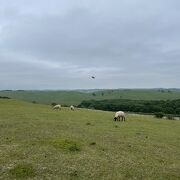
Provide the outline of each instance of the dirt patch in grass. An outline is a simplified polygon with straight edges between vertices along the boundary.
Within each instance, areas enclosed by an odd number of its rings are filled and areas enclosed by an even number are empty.
[[[30,177],[34,177],[35,175],[35,171],[32,165],[30,164],[19,164],[17,165],[11,169],[9,171],[10,176],[14,178],[21,179],[29,178]]]

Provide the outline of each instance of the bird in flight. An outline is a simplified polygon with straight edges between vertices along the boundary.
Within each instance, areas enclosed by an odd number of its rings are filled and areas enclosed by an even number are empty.
[[[95,79],[95,76],[91,76],[92,79]]]

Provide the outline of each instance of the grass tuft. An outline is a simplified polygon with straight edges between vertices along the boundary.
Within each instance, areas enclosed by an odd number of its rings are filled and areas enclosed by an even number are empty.
[[[15,178],[24,179],[30,177],[34,177],[35,175],[35,171],[32,165],[30,164],[19,164],[17,165],[9,171],[10,175]]]
[[[91,142],[90,145],[96,145],[96,142]]]
[[[70,172],[70,176],[75,177],[79,176],[78,175],[78,171],[77,170],[73,170],[75,171]]]
[[[52,141],[52,145],[56,148],[59,148],[64,150],[73,151],[80,151],[80,145],[76,142],[71,140],[63,139],[60,139]]]

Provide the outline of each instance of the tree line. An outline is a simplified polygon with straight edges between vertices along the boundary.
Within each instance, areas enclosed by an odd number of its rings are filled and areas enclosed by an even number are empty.
[[[180,99],[176,100],[137,100],[119,99],[113,99],[109,100],[90,100],[82,101],[78,106],[78,107],[85,108],[97,109],[101,110],[110,111],[119,111],[119,110],[132,112],[145,113],[156,113],[161,112],[167,114],[173,114],[180,115]]]
[[[11,99],[11,98],[4,96],[0,96],[0,99]]]

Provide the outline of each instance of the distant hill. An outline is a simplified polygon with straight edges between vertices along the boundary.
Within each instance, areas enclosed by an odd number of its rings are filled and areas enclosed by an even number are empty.
[[[12,90],[8,90],[0,91],[0,96],[5,96],[11,98],[28,101],[29,102],[40,103],[44,104],[59,103],[63,105],[72,105],[70,104],[76,105],[80,104],[83,100],[89,100],[94,99],[94,100],[115,99],[120,99],[141,100],[167,100],[180,99],[180,90],[178,89],[165,89],[160,88],[156,89],[119,89],[101,90],[95,89],[89,90],[91,89],[83,90],[46,90],[42,91],[38,90],[18,90],[14,91]]]

